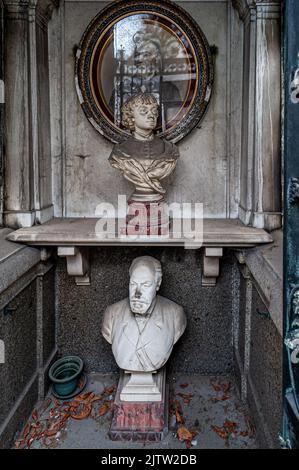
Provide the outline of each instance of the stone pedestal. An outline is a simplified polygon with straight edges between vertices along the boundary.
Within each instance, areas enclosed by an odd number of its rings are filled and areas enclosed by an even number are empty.
[[[133,372],[133,373],[125,371],[123,383],[123,387],[120,393],[120,398],[122,401],[133,402],[157,402],[162,400],[163,373],[140,372]]]
[[[154,236],[169,235],[169,230],[170,222],[168,208],[164,201],[158,202],[146,202],[136,201],[132,199],[128,201],[128,210],[126,220],[126,227],[123,228],[122,233],[124,235],[150,235]]]
[[[156,374],[154,379],[148,374],[143,374],[148,378],[142,377],[143,381],[134,374],[130,385],[130,376],[122,371],[119,382],[114,404],[114,408],[112,422],[109,433],[110,438],[115,441],[119,440],[124,441],[150,441],[154,442],[162,440],[168,434],[168,387],[166,383],[166,371],[163,369]],[[139,392],[143,389],[143,393],[139,394],[139,398],[146,398],[145,393],[149,393],[148,399],[158,397],[157,388],[161,393],[161,401],[123,401],[120,396],[128,397],[128,393],[134,389],[138,392],[138,382],[140,387]],[[150,393],[150,389],[152,389],[153,394]]]

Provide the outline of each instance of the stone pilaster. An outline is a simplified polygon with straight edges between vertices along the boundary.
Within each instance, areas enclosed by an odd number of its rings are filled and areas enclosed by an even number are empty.
[[[251,224],[256,227],[272,230],[281,227],[281,154],[280,150],[281,134],[281,124],[280,120],[281,110],[281,41],[280,26],[281,6],[280,1],[246,0],[232,0],[233,5],[237,10],[241,19],[244,23],[244,56],[243,85],[242,148],[240,194],[239,216],[244,223]]]
[[[255,141],[254,191],[253,196],[254,205],[253,210],[253,226],[274,230],[281,226],[281,101],[281,49],[280,4],[260,2],[257,6],[257,22],[256,31],[257,35],[256,62],[256,78]]]
[[[6,117],[5,121],[6,133],[5,186],[4,221],[6,225],[11,227],[30,226],[36,223],[42,223],[50,219],[53,213],[51,187],[50,117],[47,25],[54,5],[52,1],[20,0],[5,0],[6,40],[5,46],[6,60],[5,80],[6,84]]]

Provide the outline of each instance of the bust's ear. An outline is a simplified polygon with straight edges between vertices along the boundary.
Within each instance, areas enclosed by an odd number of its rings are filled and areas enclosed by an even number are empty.
[[[158,280],[157,284],[156,291],[159,291],[161,285],[162,279],[162,278],[161,276]]]

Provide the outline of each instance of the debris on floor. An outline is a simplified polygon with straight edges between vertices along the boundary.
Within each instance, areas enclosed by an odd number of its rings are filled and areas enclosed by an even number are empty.
[[[237,449],[256,448],[255,435],[255,430],[247,408],[240,401],[232,378],[194,375],[183,375],[179,377],[169,377],[170,392],[169,407],[169,432],[166,438],[161,442],[156,443],[128,442],[114,442],[109,439],[108,433],[112,417],[112,411],[117,385],[117,376],[111,374],[107,375],[94,373],[89,375],[88,381],[85,392],[68,401],[57,400],[50,392],[46,399],[37,405],[27,423],[15,442],[15,448],[19,449],[42,448],[46,449],[57,448],[94,448],[98,449],[131,448],[173,449],[188,448],[232,448]]]
[[[70,401],[59,400],[53,397],[47,399],[36,409],[32,413],[31,418],[27,423],[20,437],[15,441],[15,449],[29,449],[35,441],[41,440],[42,446],[52,448],[57,447],[61,438],[67,431],[68,420],[81,420],[91,418],[100,423],[100,418],[112,410],[117,384],[114,385],[104,388],[103,392],[99,395],[91,391],[79,394]]]

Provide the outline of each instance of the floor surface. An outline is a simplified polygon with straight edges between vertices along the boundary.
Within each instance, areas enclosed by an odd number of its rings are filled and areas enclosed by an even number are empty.
[[[118,378],[114,375],[91,374],[83,393],[76,399],[71,399],[65,403],[54,399],[50,392],[43,403],[38,403],[26,425],[18,437],[15,444],[16,448],[71,449],[113,449],[117,448],[126,449],[130,448],[167,449],[184,449],[188,448],[211,449],[221,449],[226,448],[239,449],[258,448],[255,439],[255,431],[247,409],[240,401],[232,378],[192,375],[180,375],[168,378],[170,389],[170,396],[169,433],[163,441],[158,443],[122,442],[112,442],[107,435],[111,421],[113,402]]]

